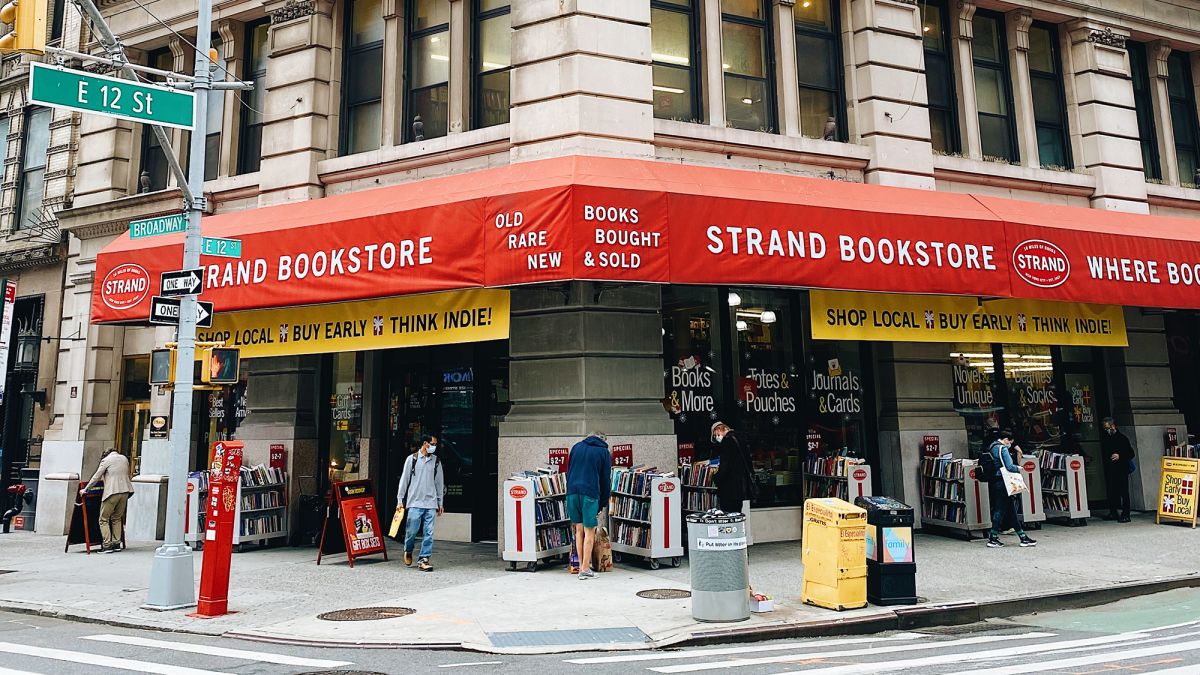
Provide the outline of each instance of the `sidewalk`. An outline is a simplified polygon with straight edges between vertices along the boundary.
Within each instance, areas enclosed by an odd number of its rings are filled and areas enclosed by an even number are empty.
[[[0,536],[0,608],[40,612],[87,620],[161,629],[307,643],[376,646],[448,646],[496,652],[547,652],[571,650],[641,648],[728,638],[873,631],[920,617],[927,622],[962,620],[992,603],[1046,609],[1067,593],[1133,593],[1129,586],[1180,579],[1186,585],[1200,585],[1200,531],[1178,526],[1155,526],[1150,513],[1126,525],[1095,520],[1082,529],[1049,525],[1033,534],[1041,542],[1037,548],[1008,547],[988,550],[982,543],[926,534],[917,534],[918,594],[926,601],[909,608],[870,607],[841,613],[803,605],[798,599],[802,573],[799,542],[755,545],[750,551],[751,579],[756,590],[775,597],[776,610],[737,624],[703,624],[692,621],[688,600],[645,600],[635,594],[646,589],[688,588],[688,567],[653,570],[629,561],[591,581],[582,581],[553,566],[534,573],[508,572],[491,545],[439,544],[435,550],[436,571],[426,574],[403,566],[395,543],[388,563],[380,557],[360,559],[351,570],[339,555],[315,565],[315,550],[306,548],[261,549],[233,555],[230,607],[235,613],[214,619],[191,619],[185,611],[159,612],[142,609],[155,544],[142,542],[117,555],[84,554],[81,545],[63,554],[64,538],[18,533]],[[327,621],[316,618],[321,612],[366,606],[397,606],[417,610],[410,616],[369,621]],[[995,579],[1009,579],[1007,587],[997,586]],[[197,553],[195,570],[199,576],[201,555]]]

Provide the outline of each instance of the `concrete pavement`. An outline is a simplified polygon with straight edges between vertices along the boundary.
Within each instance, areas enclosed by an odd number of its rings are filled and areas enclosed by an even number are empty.
[[[698,624],[691,619],[688,600],[646,600],[635,595],[640,590],[688,587],[688,565],[651,571],[637,563],[626,563],[592,581],[581,581],[555,566],[534,573],[508,572],[491,545],[437,545],[434,558],[437,569],[430,574],[404,567],[395,548],[390,562],[362,558],[351,570],[340,555],[316,565],[313,548],[261,549],[233,555],[230,615],[208,620],[188,617],[186,612],[156,612],[143,609],[154,543],[132,544],[129,550],[115,555],[85,555],[79,546],[63,554],[63,538],[16,533],[0,536],[0,572],[0,603],[0,607],[121,625],[312,644],[383,646],[461,647],[501,653],[543,653],[592,649],[629,649],[734,639],[843,633],[976,620],[981,617],[1020,613],[1023,607],[1048,608],[1072,593],[1092,594],[1099,601],[1137,592],[1135,586],[1160,581],[1200,586],[1200,532],[1177,526],[1154,526],[1152,515],[1141,515],[1130,525],[1095,520],[1086,528],[1049,526],[1033,535],[1042,543],[1036,548],[986,549],[982,543],[927,534],[916,535],[918,592],[926,601],[912,608],[871,607],[841,613],[802,605],[798,598],[802,573],[799,543],[763,544],[751,548],[751,579],[756,589],[776,598],[776,610],[739,624]],[[318,613],[364,606],[397,606],[417,610],[410,616],[369,621],[336,622],[317,619]]]

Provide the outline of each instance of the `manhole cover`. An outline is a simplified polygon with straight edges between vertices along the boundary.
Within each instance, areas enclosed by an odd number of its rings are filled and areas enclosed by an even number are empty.
[[[406,616],[415,613],[414,609],[399,607],[367,607],[363,608],[353,608],[328,612],[318,615],[318,619],[330,621],[368,621],[394,618]],[[361,671],[321,671],[331,673],[356,673]]]
[[[690,591],[677,589],[652,589],[638,592],[637,596],[647,599],[670,600],[683,599],[691,597]]]

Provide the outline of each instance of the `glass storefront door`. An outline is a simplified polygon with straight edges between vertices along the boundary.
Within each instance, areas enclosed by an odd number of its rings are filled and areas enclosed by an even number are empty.
[[[124,402],[119,404],[118,413],[118,449],[130,460],[131,475],[136,475],[140,473],[140,464],[143,441],[150,415],[150,404],[146,402]]]

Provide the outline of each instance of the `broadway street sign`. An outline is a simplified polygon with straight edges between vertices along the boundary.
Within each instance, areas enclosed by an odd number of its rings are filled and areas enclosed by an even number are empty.
[[[173,325],[179,325],[180,299],[158,296],[153,296],[149,321],[154,324]],[[197,314],[196,323],[197,327],[211,328],[214,310],[212,302],[197,301]]]
[[[130,239],[136,239],[166,234],[181,233],[186,231],[187,219],[183,214],[173,214],[171,215],[132,221],[130,223]]]
[[[73,70],[33,62],[31,66],[30,85],[30,96],[33,103],[190,130],[193,125],[193,93]]]

